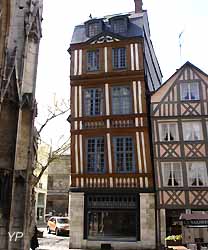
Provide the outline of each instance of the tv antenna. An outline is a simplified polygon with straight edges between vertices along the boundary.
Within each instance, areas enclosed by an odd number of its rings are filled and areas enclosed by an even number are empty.
[[[178,36],[179,40],[179,44],[180,54],[180,67],[182,64],[182,36],[184,33],[184,29],[183,31],[179,33],[179,38]]]

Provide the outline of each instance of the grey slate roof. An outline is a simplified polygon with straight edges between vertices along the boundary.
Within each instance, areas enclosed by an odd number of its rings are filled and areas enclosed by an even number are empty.
[[[117,37],[118,35],[122,38],[139,37],[143,37],[143,15],[135,15],[134,11],[130,13],[124,14],[119,14],[106,16],[102,18],[104,25],[103,32],[100,34],[104,33],[108,33],[112,34],[112,31],[110,25],[110,19],[115,17],[128,16],[129,20],[129,22],[127,32],[123,33],[115,34]],[[85,26],[85,24],[81,24],[81,25],[76,26],[73,33],[71,44],[82,43],[92,39],[92,36],[91,38],[86,35]],[[100,20],[100,19],[101,18],[97,19]]]

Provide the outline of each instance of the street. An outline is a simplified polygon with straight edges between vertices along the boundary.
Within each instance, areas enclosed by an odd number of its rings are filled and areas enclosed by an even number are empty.
[[[46,228],[38,228],[38,230],[43,231],[44,231],[43,236],[43,238],[38,238],[39,244],[39,250],[68,250],[69,248],[69,237],[63,236],[56,236],[54,233],[48,234]]]

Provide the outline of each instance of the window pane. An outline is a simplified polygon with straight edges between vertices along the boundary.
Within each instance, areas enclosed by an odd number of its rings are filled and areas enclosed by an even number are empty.
[[[84,107],[85,115],[91,116],[96,115],[102,115],[103,113],[103,90],[101,89],[96,88],[94,89],[85,89],[84,92]]]
[[[182,83],[181,86],[181,100],[199,100],[199,84],[197,83]]]
[[[190,99],[193,100],[199,100],[199,87],[198,83],[190,83]]]
[[[174,141],[177,140],[177,136],[176,127],[178,125],[171,123],[173,124],[169,124],[169,139],[170,141]]]
[[[181,85],[181,99],[184,100],[189,100],[189,95],[188,84],[184,83],[182,84]]]
[[[104,172],[104,138],[90,138],[88,139],[87,140],[87,170],[88,172],[99,173]]]
[[[135,166],[134,151],[133,141],[132,137],[114,137],[113,140],[114,146],[115,162],[116,172],[132,172],[135,170]]]
[[[205,162],[187,162],[188,180],[189,187],[190,186],[207,186],[208,184],[208,178],[206,164]]]
[[[183,122],[182,127],[183,125],[183,136],[185,141],[193,141],[202,140],[203,138],[202,133],[202,129],[201,122]]]
[[[114,20],[112,24],[113,30],[113,32],[117,33],[121,33],[126,32],[126,29],[125,20],[121,19],[117,20]]]
[[[95,238],[110,238],[108,237],[114,238],[129,237],[127,238],[132,237],[132,239],[135,239],[136,235],[136,225],[137,227],[136,218],[136,211],[125,211],[120,210],[116,211],[88,211],[88,237],[92,239]]]
[[[175,123],[163,123],[159,124],[160,140],[163,141],[174,141],[178,140],[177,124]]]
[[[89,32],[89,37],[95,36],[100,33],[101,27],[100,28],[100,23],[96,22],[98,23],[95,23],[89,24],[89,28],[88,26]]]
[[[181,186],[183,185],[182,176],[182,171],[181,164],[177,162],[168,162],[164,163],[163,161],[162,165],[163,181],[163,185],[166,186]]]
[[[87,71],[95,71],[99,70],[99,50],[94,50],[96,51],[88,51],[87,54]]]
[[[128,114],[132,112],[132,102],[131,98],[130,87],[113,87],[112,90],[112,108],[113,114]]]
[[[112,53],[113,59],[112,57],[113,63],[113,68],[116,69],[121,69],[126,67],[126,48],[113,48]]]

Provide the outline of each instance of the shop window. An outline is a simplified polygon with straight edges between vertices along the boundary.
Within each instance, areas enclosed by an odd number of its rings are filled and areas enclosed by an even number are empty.
[[[114,115],[119,114],[128,114],[132,113],[132,104],[131,91],[130,87],[126,86],[117,86],[112,88],[112,112]]]
[[[113,139],[114,151],[115,167],[115,171],[118,173],[130,173],[135,171],[135,167],[134,148],[133,139],[134,138],[125,136],[126,137],[122,137],[118,136],[120,137],[114,137]]]
[[[87,141],[87,172],[90,173],[103,173],[105,170],[104,151],[104,138],[102,137],[98,137],[94,138],[88,138]]]
[[[170,122],[172,123],[160,123],[159,125],[160,141],[178,141],[179,137],[178,139],[178,128],[177,123],[176,123]]]
[[[181,83],[180,87],[181,93],[181,99],[182,101],[191,100],[199,100],[199,84],[195,82],[191,83]]]
[[[90,116],[103,115],[103,90],[100,88],[92,88],[88,89],[84,89],[84,112],[86,116]]]
[[[184,122],[182,123],[183,131],[183,135],[184,141],[195,141],[202,140],[203,138],[202,130],[202,126],[201,122],[197,121],[192,121],[194,122]]]
[[[112,51],[112,60],[113,68],[116,69],[122,69],[126,68],[126,48],[113,48]]]
[[[163,185],[166,187],[177,187],[177,186],[181,187],[183,184],[182,175],[182,171],[181,164],[178,162],[163,162],[162,165],[163,181]]]
[[[206,163],[204,162],[200,162],[194,161],[196,162],[188,162],[186,163],[187,167],[188,177],[188,185],[190,186],[194,186],[198,187],[203,186],[208,186],[208,177]]]
[[[137,211],[138,205],[138,198],[134,195],[89,195],[87,199],[87,238],[90,239],[116,239],[116,238],[128,240],[137,240],[137,231],[139,220]]]

